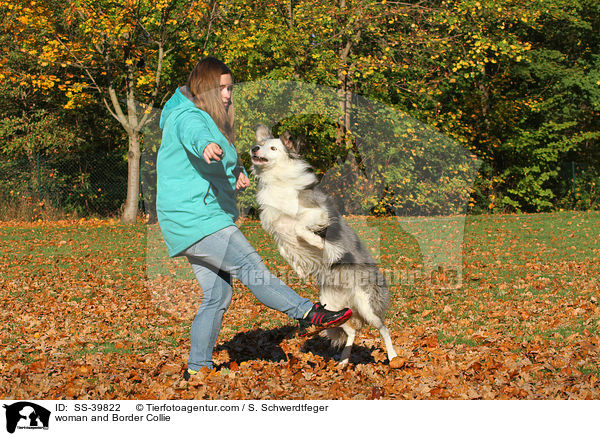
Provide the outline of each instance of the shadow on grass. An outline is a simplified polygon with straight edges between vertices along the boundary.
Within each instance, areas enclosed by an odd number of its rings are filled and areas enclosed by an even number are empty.
[[[316,336],[307,340],[302,347],[301,351],[306,353],[310,352],[314,354],[322,357],[326,360],[332,359],[339,361],[340,359],[341,349],[337,349],[333,348],[329,340],[320,336]],[[368,348],[355,343],[352,348],[349,362],[351,365],[362,364],[376,364],[375,360],[372,354],[375,348]]]
[[[261,329],[237,333],[234,337],[216,347],[214,351],[227,351],[231,362],[240,363],[246,361],[258,361],[276,362],[287,361],[291,356],[287,356],[280,345],[283,341],[294,338],[300,331],[298,327],[293,325],[288,325],[267,330]],[[311,353],[322,358],[327,361],[332,359],[338,361],[340,356],[340,351],[333,348],[328,340],[322,337],[316,336],[305,340],[300,351],[304,353]],[[372,353],[373,349],[355,344],[352,349],[350,364],[371,364],[375,363]]]
[[[267,330],[259,329],[237,333],[233,338],[216,346],[215,351],[220,351],[227,350],[231,361],[239,363],[246,361],[260,360],[265,361],[276,362],[288,360],[280,345],[282,341],[293,337],[297,331],[296,327],[291,325]]]

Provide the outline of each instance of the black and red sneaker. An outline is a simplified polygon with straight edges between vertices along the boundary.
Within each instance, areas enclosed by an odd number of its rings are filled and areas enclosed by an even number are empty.
[[[326,306],[319,303],[315,303],[313,307],[300,322],[301,326],[305,329],[299,336],[313,336],[326,329],[340,326],[350,318],[352,314],[352,309],[347,308],[337,311],[330,311],[324,308]]]

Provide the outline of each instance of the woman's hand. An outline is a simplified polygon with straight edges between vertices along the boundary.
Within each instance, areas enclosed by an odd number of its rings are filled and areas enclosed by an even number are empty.
[[[238,190],[246,188],[250,186],[250,181],[248,177],[242,172],[240,172],[240,173],[237,180],[236,187]]]
[[[219,162],[223,153],[223,152],[219,145],[215,143],[209,143],[205,148],[203,155],[204,158],[207,163],[210,164],[212,159],[213,160]]]

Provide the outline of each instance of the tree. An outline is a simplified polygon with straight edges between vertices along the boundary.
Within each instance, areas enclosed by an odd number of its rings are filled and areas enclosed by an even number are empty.
[[[549,210],[556,207],[562,188],[560,166],[563,160],[597,161],[598,157],[592,150],[597,149],[599,131],[597,112],[600,88],[598,84],[598,3],[591,0],[538,0],[526,3],[482,0],[443,0],[429,25],[429,35],[419,53],[421,57],[429,51],[437,65],[437,80],[425,87],[425,93],[419,100],[418,118],[427,121],[458,141],[481,158],[483,165],[476,191],[476,199],[480,207],[492,210],[528,211],[532,212]]]
[[[597,207],[599,199],[594,187],[600,173],[598,169],[600,133],[600,38],[598,31],[600,24],[600,4],[591,0],[564,1],[560,0],[539,0],[534,24],[521,27],[520,32],[532,45],[527,61],[512,73],[513,86],[512,93],[526,96],[527,100],[501,148],[505,164],[501,166],[504,184],[502,202],[514,211],[549,211],[558,207]],[[574,170],[575,165],[583,167],[582,177],[590,182],[582,192],[573,192],[576,185]]]
[[[437,129],[484,161],[474,196],[480,210],[540,211],[555,208],[599,204],[599,197],[576,198],[575,170],[577,163],[586,163],[585,180],[597,182],[600,95],[599,8],[597,0],[537,0],[525,4],[508,0],[338,0],[330,3],[313,0],[236,0],[200,2],[177,0],[97,0],[71,0],[64,4],[45,0],[0,0],[4,34],[0,46],[0,79],[4,79],[21,106],[17,115],[11,107],[3,126],[11,147],[41,146],[49,142],[36,138],[36,130],[62,125],[64,119],[43,120],[58,103],[68,109],[102,105],[128,134],[128,193],[123,219],[130,222],[135,218],[138,201],[140,141],[151,137],[143,134],[163,101],[167,87],[181,83],[198,56],[210,53],[225,60],[234,70],[237,82],[253,83],[262,79],[317,84],[334,91],[334,102],[309,98],[301,117],[282,119],[279,126],[308,136],[303,154],[322,176],[352,152],[362,173],[369,158],[356,147],[357,104],[362,96],[383,103]],[[388,192],[376,212],[386,214],[386,203],[408,202],[414,189],[401,171],[396,174],[384,165]],[[409,125],[402,124],[390,134],[402,139],[397,148],[385,150],[408,157],[417,151]],[[245,111],[238,111],[238,127],[244,127],[237,144],[241,151],[249,145],[252,127],[244,123]],[[420,210],[428,187],[416,194],[410,210]],[[443,155],[424,156],[441,166],[446,160]],[[569,164],[569,176],[560,173],[565,163]],[[348,185],[339,189],[351,193]],[[56,143],[60,137],[48,135]],[[425,162],[422,155],[415,165]]]
[[[180,68],[187,70],[192,59],[181,58],[182,54],[194,53],[208,16],[206,3],[196,1],[166,0],[153,1],[149,0],[70,0],[66,5],[48,0],[36,1],[21,0],[6,7],[15,23],[14,35],[22,51],[34,56],[41,67],[60,65],[64,70],[63,74],[54,76],[50,80],[66,93],[68,99],[65,108],[75,108],[98,97],[103,105],[125,130],[129,139],[127,151],[128,169],[127,196],[121,220],[127,223],[135,222],[138,213],[141,144],[141,132],[157,113],[153,108],[161,106],[166,94],[165,68],[172,74]]]

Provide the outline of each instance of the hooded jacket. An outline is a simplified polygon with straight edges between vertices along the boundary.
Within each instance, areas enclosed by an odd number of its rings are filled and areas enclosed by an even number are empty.
[[[160,117],[160,126],[162,130],[162,139],[157,158],[157,213],[160,227],[170,256],[176,256],[206,236],[234,224],[238,217],[238,210],[236,202],[236,181],[240,172],[245,172],[239,162],[236,150],[221,132],[208,113],[197,108],[193,102],[178,89],[165,105]],[[217,143],[222,150],[221,160],[207,164],[203,157],[204,148],[210,143]]]

